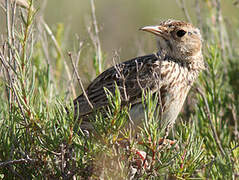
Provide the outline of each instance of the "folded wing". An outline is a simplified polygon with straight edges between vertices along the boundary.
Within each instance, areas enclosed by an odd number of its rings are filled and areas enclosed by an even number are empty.
[[[90,102],[93,106],[94,110],[108,105],[108,100],[104,88],[107,88],[110,92],[115,93],[115,83],[119,88],[121,96],[122,105],[133,104],[141,102],[142,90],[149,88],[153,92],[158,91],[162,85],[161,74],[161,67],[160,69],[161,60],[156,54],[149,55],[138,57],[122,63],[116,65],[108,69],[101,74],[90,84],[86,90],[86,93]],[[85,96],[83,94],[74,100],[75,112],[78,112],[79,117],[81,117],[91,113],[93,111],[88,102]]]

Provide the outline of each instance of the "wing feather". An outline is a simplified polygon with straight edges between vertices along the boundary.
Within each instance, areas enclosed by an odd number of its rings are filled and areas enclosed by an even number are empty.
[[[108,101],[107,97],[105,93],[104,87],[114,94],[115,90],[115,82],[119,88],[121,94],[122,104],[126,104],[129,103],[134,104],[140,102],[142,94],[142,89],[150,88],[154,92],[160,89],[162,85],[160,75],[161,71],[160,64],[161,59],[155,54],[138,57],[122,63],[116,65],[108,69],[101,74],[90,84],[86,90],[87,95],[89,100],[95,109],[108,105]],[[78,111],[80,117],[88,114],[92,112],[92,110],[83,94],[74,100],[75,112]]]

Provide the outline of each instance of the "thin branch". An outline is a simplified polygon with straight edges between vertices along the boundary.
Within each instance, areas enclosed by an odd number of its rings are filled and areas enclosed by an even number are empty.
[[[202,15],[201,11],[200,2],[199,1],[201,0],[195,0],[195,11],[196,15],[197,23],[199,26],[201,30],[202,28],[202,18],[201,13]]]
[[[91,6],[92,14],[93,22],[95,33],[95,35],[91,37],[93,38],[92,40],[95,46],[96,52],[97,50],[98,65],[99,69],[99,73],[103,72],[102,71],[102,55],[101,46],[99,38],[99,31],[97,21],[96,19],[95,6],[94,0],[91,0]]]
[[[79,36],[77,36],[77,40],[79,41],[79,48],[76,59],[76,63],[75,64],[77,69],[78,66],[81,54],[81,51],[84,43],[82,40],[81,42]]]
[[[0,167],[4,167],[10,165],[20,164],[27,163],[34,163],[38,161],[37,159],[32,159],[27,156],[26,159],[22,158],[22,159],[15,160],[11,160],[4,162],[0,162]]]
[[[78,82],[83,93],[83,94],[85,97],[88,103],[92,110],[94,108],[88,97],[86,92],[85,91],[80,77],[77,70],[73,60],[71,52],[68,52],[68,54],[70,58],[74,71],[76,74]]]
[[[126,83],[125,85],[126,80],[124,75],[122,71],[124,70],[120,67],[120,65],[119,64],[115,64],[114,67],[117,73],[116,76],[117,78],[122,80],[122,85],[124,96],[126,102],[129,101],[129,96],[127,94],[126,87]]]
[[[232,113],[232,118],[234,122],[234,134],[237,139],[239,139],[238,124],[237,119],[238,121],[237,116],[235,104],[232,104],[230,108]]]
[[[117,78],[122,80],[122,85],[124,96],[126,102],[128,102],[130,97],[127,95],[126,86],[126,79],[123,73],[123,70],[120,66],[120,64],[117,64],[115,60],[116,58],[116,60],[119,59],[117,52],[114,53],[116,53],[114,57],[113,58],[114,67],[117,73],[116,78],[117,76]],[[119,89],[120,91],[120,86]],[[122,96],[121,92],[120,93]],[[122,97],[123,99],[123,96]]]
[[[225,52],[226,54],[225,50],[226,46],[225,45],[225,41],[224,37],[225,29],[223,25],[223,19],[221,9],[221,1],[219,0],[215,0],[216,10],[216,20],[219,31],[218,30],[220,41],[222,53],[223,58],[225,59],[226,57]]]
[[[0,53],[0,59],[6,71],[9,81],[10,85],[10,89],[12,89],[16,99],[22,115],[25,121],[26,121],[25,113],[24,113],[22,105],[20,102],[19,97],[18,97],[12,81],[12,78],[9,72],[8,67],[8,66],[5,62],[5,60],[1,52]]]
[[[38,139],[40,143],[42,148],[47,151],[57,156],[60,156],[62,154],[60,153],[59,153],[52,151],[45,147],[44,148],[44,144],[41,139],[42,138],[37,137],[37,139]]]
[[[142,67],[142,63],[140,63],[140,68],[138,62],[139,61],[135,60],[136,66],[136,73],[137,71],[136,79],[139,86],[142,92],[144,90],[142,86],[141,85],[139,77],[139,73]]]
[[[56,49],[60,54],[60,55],[63,59],[63,61],[65,68],[67,74],[68,80],[71,80],[71,74],[68,66],[65,59],[62,51],[60,46],[57,41],[53,33],[47,24],[42,17],[41,21],[46,31],[51,38],[56,48]],[[72,91],[74,95],[76,95],[75,90],[73,85],[71,84]]]
[[[237,144],[233,149],[232,147],[231,152],[238,148],[239,146],[239,144]]]
[[[10,2],[7,0],[5,0],[6,15],[7,31],[7,35],[8,41],[7,39],[8,46],[10,45],[11,47],[12,43],[12,33],[10,15],[11,14],[10,11]],[[11,110],[12,98],[12,93],[9,87],[6,87],[6,92],[8,96],[9,110]],[[12,59],[12,53],[11,48],[8,48],[8,52],[9,62],[9,64]],[[11,75],[10,77],[10,73],[7,68],[6,70],[7,70],[8,81],[10,81]],[[12,23],[14,23],[13,21]]]
[[[223,149],[220,141],[217,134],[216,129],[213,124],[211,117],[210,109],[208,103],[207,99],[202,91],[198,86],[196,89],[196,90],[201,96],[202,97],[206,107],[206,110],[205,108],[207,116],[210,123],[211,129],[212,129],[214,140],[215,138],[216,143],[218,146],[222,156],[225,156],[225,151]]]
[[[11,23],[10,16],[10,4],[8,0],[5,0],[6,15],[7,29],[8,41],[11,45],[12,39],[11,34],[12,36],[11,31],[11,26],[10,21]]]
[[[191,23],[192,22],[186,7],[185,2],[184,0],[176,0],[176,1],[178,5],[182,10],[187,20],[187,21]]]
[[[15,0],[14,1],[12,9],[12,16],[11,20],[12,24],[11,28],[12,32],[11,31],[12,35],[11,34],[12,37],[13,42],[15,38],[15,25],[14,21],[15,23],[16,7],[17,1]]]
[[[80,41],[79,37],[77,35],[77,39],[79,42],[79,46],[78,51],[76,57],[75,63],[73,64],[75,64],[75,68],[78,69],[79,60],[81,55],[82,45],[83,47],[83,41]],[[74,83],[76,75],[75,71],[74,71],[72,76],[72,80],[71,83]]]

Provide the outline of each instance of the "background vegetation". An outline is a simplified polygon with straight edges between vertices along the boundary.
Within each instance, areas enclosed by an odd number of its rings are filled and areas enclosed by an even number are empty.
[[[95,1],[61,1],[57,0],[45,1],[24,0],[12,1],[1,1],[1,6],[0,93],[0,178],[5,179],[100,179],[182,179],[237,179],[239,175],[239,135],[238,131],[239,73],[239,20],[238,1],[208,0],[183,1],[129,0],[112,1],[108,0]],[[169,136],[170,140],[175,140],[175,144],[162,144],[161,139],[164,133],[158,127],[157,120],[152,115],[155,110],[155,104],[156,100],[152,98],[149,92],[145,92],[145,119],[138,139],[132,137],[133,131],[132,127],[123,128],[128,118],[128,109],[120,109],[120,97],[116,91],[116,96],[107,95],[111,103],[107,118],[103,119],[99,113],[95,117],[95,125],[96,133],[93,137],[82,132],[79,128],[79,122],[74,120],[72,111],[66,112],[66,108],[71,109],[73,99],[79,95],[82,87],[79,82],[83,82],[84,87],[101,72],[113,64],[113,59],[118,62],[137,56],[157,51],[157,41],[152,37],[136,30],[141,26],[157,24],[161,20],[169,18],[182,19],[192,22],[201,29],[204,40],[204,57],[207,64],[207,70],[202,73],[189,94],[185,106]]]

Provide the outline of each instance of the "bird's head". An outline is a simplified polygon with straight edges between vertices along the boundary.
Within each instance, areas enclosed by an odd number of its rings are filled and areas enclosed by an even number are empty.
[[[172,20],[168,20],[160,23],[159,25],[155,26],[148,26],[141,28],[141,30],[153,33],[154,34],[159,37],[159,47],[161,51],[165,51],[170,57],[182,60],[189,60],[190,62],[190,57],[197,56],[201,56],[202,38],[199,29],[194,27],[192,24],[182,21]]]

